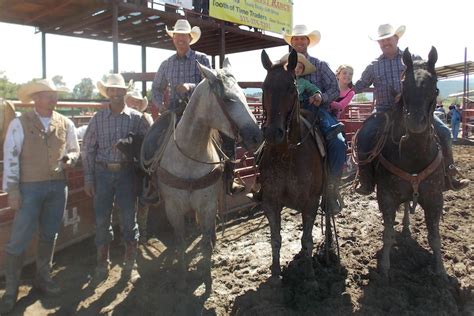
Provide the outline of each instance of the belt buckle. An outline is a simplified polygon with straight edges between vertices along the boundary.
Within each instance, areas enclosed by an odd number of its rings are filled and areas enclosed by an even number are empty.
[[[112,172],[116,172],[120,171],[122,167],[120,163],[107,163],[107,169]]]

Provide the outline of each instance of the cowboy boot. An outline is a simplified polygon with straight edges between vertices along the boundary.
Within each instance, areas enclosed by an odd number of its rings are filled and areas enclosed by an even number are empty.
[[[445,158],[445,176],[446,174],[445,181],[445,190],[451,190],[458,191],[465,188],[470,184],[470,180],[462,177],[462,176],[454,164],[454,161],[452,149],[450,145],[442,143],[442,148],[443,154]],[[455,177],[459,175],[459,179]]]
[[[250,192],[246,194],[246,198],[247,197],[257,203],[261,202],[263,194],[262,193],[262,188],[260,182],[259,176],[257,176],[254,184],[250,190]]]
[[[326,210],[329,214],[334,215],[338,214],[342,210],[343,204],[342,198],[339,191],[340,181],[340,177],[336,176],[330,176],[328,180],[326,196]]]
[[[158,192],[158,189],[153,185],[152,181],[154,181],[151,176],[146,175],[143,179],[142,192],[139,198],[139,202],[143,205],[150,205],[157,204],[160,200],[160,196]]]
[[[355,189],[356,193],[360,194],[361,195],[370,195],[374,190],[375,184],[374,184],[372,164],[368,163],[369,164],[360,165],[358,166],[358,170],[356,178],[356,182],[357,186]]]
[[[233,164],[226,162],[225,164],[224,171],[224,175],[226,182],[226,190],[228,195],[231,195],[240,193],[244,191],[245,191],[245,186],[244,186],[239,183],[235,181],[234,176]]]
[[[97,265],[95,269],[94,279],[97,281],[101,281],[106,279],[108,276],[110,262],[109,257],[109,244],[104,244],[106,245],[98,246],[97,249]]]
[[[446,174],[445,185],[445,190],[452,190],[457,191],[461,190],[465,188],[469,185],[470,181],[469,179],[462,178],[462,176],[454,164],[449,164],[445,170]],[[456,178],[457,174],[460,178],[461,179]]]
[[[137,242],[135,241],[129,241],[131,242],[126,242],[125,246],[125,250],[123,270],[123,277],[127,278],[131,283],[136,283],[141,277],[137,269],[136,259],[137,251]]]
[[[24,257],[24,253],[17,256],[6,253],[5,262],[5,277],[6,281],[5,292],[0,302],[0,314],[11,312],[17,301],[18,291],[20,280],[21,272],[23,265]]]
[[[54,253],[55,241],[39,241],[38,244],[36,264],[36,275],[33,284],[33,286],[42,292],[47,295],[56,295],[60,293],[61,289],[58,284],[54,282],[50,275],[52,267],[52,261]]]

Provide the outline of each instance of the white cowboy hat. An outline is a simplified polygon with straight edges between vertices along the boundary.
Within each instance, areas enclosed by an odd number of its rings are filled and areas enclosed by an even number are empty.
[[[28,103],[32,101],[31,96],[36,93],[45,91],[56,92],[69,92],[69,89],[65,87],[57,87],[52,80],[48,79],[42,79],[36,80],[22,85],[18,91],[18,97],[22,103]]]
[[[298,53],[298,63],[302,63],[304,66],[304,70],[302,74],[300,75],[303,76],[312,73],[316,71],[316,67],[303,55],[304,54]],[[280,64],[284,64],[287,63],[290,54],[288,53],[287,52],[280,60]]]
[[[201,31],[199,27],[195,26],[191,28],[191,26],[187,20],[183,19],[178,19],[175,24],[173,30],[169,30],[167,26],[165,26],[167,34],[171,37],[173,37],[175,33],[184,34],[188,34],[191,36],[191,40],[190,45],[196,43],[199,39],[201,35]]]
[[[120,74],[108,74],[106,78],[106,82],[100,81],[97,82],[97,87],[101,95],[107,98],[108,98],[108,96],[106,92],[107,88],[120,88],[128,90],[132,85],[134,80],[130,80],[129,84],[127,86],[124,79],[122,75]]]
[[[124,99],[124,100],[127,105],[127,100],[130,98],[136,99],[141,101],[142,104],[138,110],[138,111],[143,112],[147,108],[148,104],[148,100],[146,96],[144,98],[139,90],[132,90],[127,93]]]
[[[308,37],[310,42],[308,46],[309,47],[310,47],[314,46],[320,42],[321,36],[320,32],[316,30],[314,30],[311,32],[307,29],[306,25],[295,25],[291,34],[285,32],[283,35],[284,40],[291,46],[291,40],[293,36],[304,36]]]
[[[405,31],[406,27],[403,25],[399,26],[395,31],[395,29],[392,25],[388,24],[383,24],[378,27],[378,34],[374,36],[369,36],[370,39],[376,41],[384,39],[391,37],[395,35],[399,38],[402,37]]]

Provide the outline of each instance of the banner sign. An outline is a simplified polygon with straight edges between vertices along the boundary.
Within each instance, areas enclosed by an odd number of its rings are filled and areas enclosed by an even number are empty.
[[[246,25],[280,34],[284,32],[291,32],[292,26],[292,19],[293,5],[291,0],[210,0],[210,16],[237,24]]]
[[[192,10],[193,9],[192,0],[162,0],[158,1],[160,2],[173,5],[175,6],[184,8]]]

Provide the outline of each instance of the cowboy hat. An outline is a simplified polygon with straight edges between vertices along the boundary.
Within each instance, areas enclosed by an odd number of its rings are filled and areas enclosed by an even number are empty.
[[[395,29],[392,25],[388,24],[383,24],[378,27],[378,34],[375,36],[369,36],[370,39],[376,41],[384,39],[391,37],[395,35],[399,38],[402,37],[405,31],[406,27],[403,25],[399,26],[395,31]]]
[[[196,43],[199,39],[201,35],[201,31],[199,27],[195,26],[191,28],[191,26],[187,20],[183,19],[178,19],[175,24],[173,30],[169,30],[167,26],[165,26],[167,34],[171,37],[173,37],[175,33],[182,34],[188,34],[191,36],[191,40],[190,45]]]
[[[291,34],[285,32],[283,35],[284,40],[291,46],[291,41],[292,37],[297,36],[307,36],[310,42],[308,46],[309,47],[316,46],[314,45],[318,44],[321,38],[321,35],[319,31],[315,30],[311,32],[307,29],[306,25],[295,25]]]
[[[132,90],[127,93],[124,99],[125,102],[128,106],[127,101],[127,100],[131,98],[136,99],[141,101],[141,105],[137,110],[141,112],[145,111],[148,105],[148,100],[146,96],[144,98],[139,90]]]
[[[132,85],[134,80],[130,80],[129,84],[127,86],[124,79],[122,75],[120,74],[110,74],[106,76],[106,80],[104,83],[102,80],[97,82],[97,87],[101,95],[107,98],[108,98],[107,92],[107,88],[120,88],[128,90]]]
[[[35,93],[47,91],[52,92],[69,92],[69,89],[65,87],[57,87],[52,80],[48,79],[41,79],[39,80],[35,80],[26,84],[22,85],[18,91],[18,97],[22,103],[28,103],[34,100],[30,97]]]
[[[312,73],[316,71],[316,67],[303,55],[304,54],[298,53],[298,58],[297,62],[300,63],[302,63],[304,67],[304,70],[302,74],[300,75],[303,76]],[[287,63],[290,54],[288,53],[287,52],[280,60],[280,64],[284,64]]]

